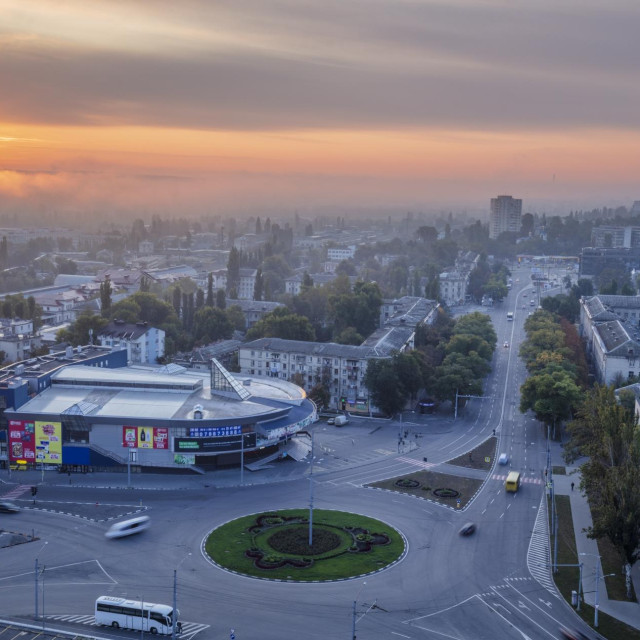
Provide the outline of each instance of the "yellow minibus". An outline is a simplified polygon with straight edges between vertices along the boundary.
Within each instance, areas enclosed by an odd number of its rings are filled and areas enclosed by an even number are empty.
[[[520,484],[520,473],[516,471],[511,471],[508,475],[505,482],[505,488],[507,492],[517,492],[519,488]]]

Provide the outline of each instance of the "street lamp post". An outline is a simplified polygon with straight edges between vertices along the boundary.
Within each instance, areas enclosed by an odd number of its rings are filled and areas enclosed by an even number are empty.
[[[352,609],[352,640],[356,640],[356,622],[357,614],[356,609],[357,605],[357,601],[362,590],[366,584],[365,580],[360,587],[354,599]]]
[[[600,575],[600,563],[601,555],[588,553],[583,552],[578,554],[584,557],[588,555],[599,558],[596,564],[595,587],[595,595],[594,618],[594,627],[598,629],[599,598],[599,584],[600,580],[605,578],[614,576],[615,574]]]
[[[46,566],[43,564],[42,573],[42,630],[44,634],[45,628],[45,586],[44,579]]]
[[[35,584],[35,615],[34,617],[36,621],[38,618],[38,602],[39,598],[38,593],[38,557],[49,542],[44,542],[43,546],[40,549],[36,555],[35,560],[34,576]]]
[[[314,452],[314,434],[312,430],[311,435],[311,453],[309,481],[309,520],[308,543],[309,547],[312,547],[313,541],[313,474]]]
[[[174,570],[173,583],[173,602],[172,625],[172,640],[176,640],[177,620],[177,571],[186,558],[192,555],[190,551],[186,556],[183,557]]]

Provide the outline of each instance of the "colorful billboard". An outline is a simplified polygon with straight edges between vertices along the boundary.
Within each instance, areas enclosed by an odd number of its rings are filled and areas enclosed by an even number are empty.
[[[9,458],[13,461],[22,460],[28,463],[35,463],[35,448],[36,444],[35,427],[35,423],[26,421],[8,420],[9,440]]]
[[[62,464],[62,449],[61,422],[8,420],[9,432],[9,454],[10,460],[15,461],[21,460],[30,463],[55,464]]]
[[[143,427],[123,426],[123,447],[149,449],[168,449],[168,428]]]
[[[62,464],[62,447],[61,422],[35,421],[36,447],[36,462],[48,464]]]

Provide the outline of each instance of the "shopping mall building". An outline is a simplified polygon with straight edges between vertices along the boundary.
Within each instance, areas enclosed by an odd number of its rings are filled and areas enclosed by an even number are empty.
[[[38,358],[0,371],[0,404],[4,405],[0,437],[3,450],[0,460],[14,469],[54,465],[61,470],[133,469],[137,471],[188,471],[197,472],[236,465],[270,454],[278,453],[291,437],[304,429],[317,419],[316,408],[300,387],[281,379],[228,373],[216,359],[212,360],[210,371],[197,371],[178,366],[127,366],[126,350],[91,346]]]

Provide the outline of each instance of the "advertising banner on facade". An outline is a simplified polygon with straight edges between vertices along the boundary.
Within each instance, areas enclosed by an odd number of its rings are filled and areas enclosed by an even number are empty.
[[[182,465],[195,465],[195,455],[187,454],[174,454],[174,463]]]
[[[243,436],[231,436],[216,438],[203,438],[199,439],[191,438],[174,438],[174,450],[176,453],[181,452],[197,452],[203,454],[212,454],[223,453],[234,451],[240,451],[243,447],[247,449],[256,447],[256,435],[254,431],[253,433],[248,433]],[[244,446],[242,443],[242,438],[244,438]]]
[[[62,464],[62,443],[61,422],[35,421],[36,448],[36,462],[48,464]]]
[[[122,447],[148,449],[168,449],[168,428],[143,427],[123,426],[123,438]]]
[[[11,461],[16,461],[21,460],[30,463],[34,463],[36,456],[36,446],[35,423],[30,421],[8,420],[9,442],[9,457]]]

